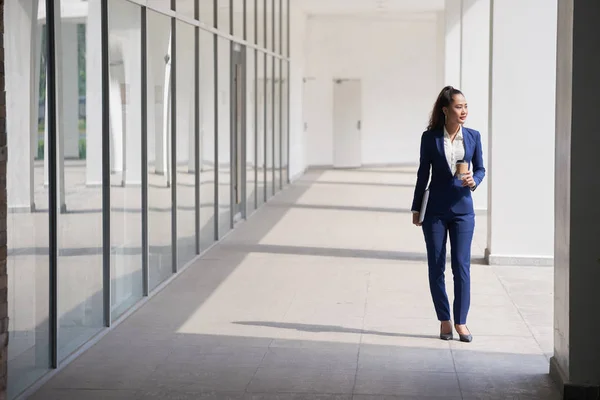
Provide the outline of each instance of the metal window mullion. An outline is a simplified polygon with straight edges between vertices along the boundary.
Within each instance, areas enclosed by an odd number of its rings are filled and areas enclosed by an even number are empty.
[[[195,223],[196,245],[196,254],[200,254],[201,251],[200,216],[201,209],[200,204],[201,199],[200,194],[201,183],[200,178],[200,114],[199,110],[200,102],[200,87],[199,83],[200,77],[200,52],[199,48],[200,44],[200,31],[199,27],[195,27],[195,43],[194,47],[195,59],[194,95],[194,119],[195,123],[194,132],[194,138],[195,170]],[[197,19],[198,7],[198,1],[196,0],[196,17]]]
[[[110,96],[109,56],[108,31],[108,0],[101,0],[101,70],[102,92],[102,183],[103,237],[103,305],[104,325],[109,328],[111,324],[111,282],[110,259],[111,241],[110,230],[110,213],[111,209],[110,200]]]
[[[176,30],[177,22],[176,18],[172,18],[171,21],[171,85],[171,110],[171,188],[171,220],[172,256],[172,269],[173,273],[177,272],[178,267],[177,263],[178,259],[177,242],[177,150],[176,146],[177,142],[177,92],[176,88],[177,84],[177,47]],[[172,0],[172,4],[176,1]]]
[[[291,19],[290,0],[283,0],[287,2],[287,24],[286,28],[287,42],[287,53],[283,56],[287,58],[287,133],[286,131],[287,139],[287,161],[288,165],[287,172],[287,183],[289,184],[291,180],[290,173],[290,168],[291,164],[290,160],[290,151],[291,147],[290,140],[290,134],[291,124],[290,117],[291,81],[291,62],[290,58],[291,52],[291,41],[290,37],[291,27]]]
[[[47,93],[48,139],[49,191],[49,295],[49,339],[50,365],[52,369],[58,367],[58,326],[57,279],[58,246],[57,239],[58,230],[57,223],[57,158],[57,118],[56,114],[57,110],[56,101],[57,96],[56,83],[55,26],[54,0],[46,0],[46,61]]]
[[[146,7],[141,7],[141,97],[142,101],[141,106],[141,177],[142,186],[141,188],[142,206],[142,266],[143,296],[148,296],[150,291],[149,284],[149,244],[148,235],[149,227],[148,204],[148,128],[147,79],[147,11]]]

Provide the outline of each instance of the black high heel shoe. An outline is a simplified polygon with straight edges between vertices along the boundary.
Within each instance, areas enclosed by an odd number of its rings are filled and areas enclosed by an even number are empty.
[[[459,340],[462,342],[468,343],[472,342],[473,339],[472,335],[469,329],[469,334],[460,334],[459,332]],[[456,330],[456,326],[455,324],[455,328]],[[467,329],[468,331],[468,327],[466,327]],[[458,328],[457,331],[458,333]]]
[[[453,333],[451,329],[449,333],[445,333],[441,332],[442,329],[440,328],[440,339],[443,340],[447,340],[445,341],[452,340],[453,338]]]

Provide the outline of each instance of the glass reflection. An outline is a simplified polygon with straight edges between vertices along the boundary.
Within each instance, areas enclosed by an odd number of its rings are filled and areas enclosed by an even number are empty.
[[[171,10],[172,2],[172,0],[146,0],[148,8],[152,9],[161,10]],[[177,5],[180,1],[182,0],[177,0]]]
[[[48,211],[49,193],[44,181],[44,172],[48,158],[45,152],[45,137],[47,117],[46,76],[46,41],[45,8],[35,0],[5,2],[5,37],[5,74],[6,94],[8,143],[7,190],[7,232],[8,316],[9,320],[8,343],[8,398],[13,398],[49,370],[49,277],[48,234],[49,218]]]
[[[197,0],[199,9],[199,20],[203,23],[209,26],[214,27],[214,4],[215,0]]]
[[[256,207],[255,195],[256,193],[256,149],[256,107],[255,102],[256,90],[255,59],[256,50],[247,48],[246,53],[246,191],[247,199],[246,208],[248,216]]]
[[[149,288],[153,289],[172,274],[172,232],[171,161],[171,103],[170,99],[171,91],[171,19],[156,12],[148,11],[147,16],[147,112],[148,118],[147,122],[148,196],[148,233],[149,255],[148,259],[149,277]]]
[[[280,21],[281,13],[281,0],[273,0],[273,15],[274,19],[273,36],[274,36],[273,49],[274,53],[280,54],[281,50],[281,36],[280,38],[281,30],[281,19]]]
[[[218,191],[219,229],[218,233],[220,238],[230,230],[232,225],[231,204],[231,142],[230,138],[231,134],[230,94],[231,66],[230,67],[231,54],[230,41],[219,37],[218,42],[218,130]]]
[[[257,72],[256,95],[256,107],[257,111],[256,115],[257,139],[257,207],[261,206],[265,202],[266,196],[266,175],[267,177],[266,162],[267,147],[266,138],[266,119],[267,115],[266,100],[267,85],[266,78],[266,54],[258,51],[257,56]]]
[[[189,18],[196,19],[195,12],[195,6],[196,0],[177,0],[176,3],[176,10],[178,15],[182,15]]]
[[[200,68],[199,95],[200,131],[200,209],[199,215],[200,235],[200,249],[204,252],[215,240],[215,128],[215,35],[200,29]]]
[[[283,186],[287,185],[289,178],[289,161],[288,157],[289,135],[289,62],[283,60],[282,89],[282,120],[281,124],[282,134],[282,175]]]
[[[116,319],[141,298],[143,293],[142,262],[142,241],[141,220],[142,216],[141,189],[142,172],[141,151],[141,8],[124,0],[114,0],[109,3],[110,117],[112,145],[110,149],[111,177],[111,294],[112,319]]]
[[[56,7],[57,91],[57,161],[57,199],[60,213],[58,219],[58,356],[61,361],[103,328],[103,302],[102,173],[103,152],[108,150],[102,148],[102,126],[100,2],[90,2],[88,6],[88,22],[85,26],[72,17],[76,10],[77,3],[65,1]],[[82,96],[85,100],[83,104],[79,101]]]
[[[274,129],[273,133],[274,139],[274,180],[275,192],[278,192],[281,188],[281,137],[281,87],[280,82],[281,78],[280,73],[281,63],[279,59],[275,59],[275,66],[273,83],[274,89],[274,102],[273,106],[274,112]]]
[[[177,158],[176,163],[177,183],[177,238],[178,266],[182,267],[194,258],[197,252],[196,241],[196,199],[195,166],[196,157],[195,144],[195,54],[194,50],[195,44],[195,31],[192,26],[182,22],[178,22],[176,35],[177,49],[176,54],[177,92],[176,112],[177,142],[176,146]]]
[[[232,0],[233,8],[233,35],[239,38],[244,38],[244,10],[246,6],[245,3],[249,0]]]
[[[274,195],[274,167],[273,169],[274,161],[274,134],[273,136],[274,128],[273,90],[274,92],[273,79],[273,74],[274,60],[272,56],[268,55],[267,58],[266,87],[266,166],[267,171],[266,182],[267,200]]]
[[[231,17],[230,13],[231,11],[230,0],[216,0],[218,7],[218,16],[217,27],[220,31],[228,34],[231,33]]]

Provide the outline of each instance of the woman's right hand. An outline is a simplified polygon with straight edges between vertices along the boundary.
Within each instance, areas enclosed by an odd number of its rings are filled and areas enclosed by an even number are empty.
[[[422,223],[420,223],[420,213],[418,212],[413,212],[412,214],[413,220],[414,221],[412,221],[415,226],[422,226]]]

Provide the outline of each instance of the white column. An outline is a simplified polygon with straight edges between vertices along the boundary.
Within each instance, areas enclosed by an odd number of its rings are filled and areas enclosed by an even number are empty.
[[[462,6],[463,0],[446,0],[445,5],[445,85],[451,85],[458,88],[461,88],[461,67],[462,35]]]
[[[600,280],[600,260],[598,246],[600,235],[600,211],[598,207],[600,159],[597,154],[600,147],[600,136],[598,132],[598,88],[600,84],[600,58],[596,55],[600,45],[600,4],[596,1],[560,0],[558,15],[557,97],[556,102],[556,162],[555,219],[556,223],[555,246],[554,356],[551,360],[550,373],[564,390],[564,399],[596,399],[600,388],[600,342],[597,337],[600,326],[600,298],[597,294]]]
[[[35,89],[39,81],[39,68],[35,68],[39,61],[39,51],[35,46],[39,32],[37,20],[38,9],[36,0],[29,2],[5,2],[5,21],[6,27],[4,41],[6,54],[5,59],[6,77],[5,82],[6,86],[8,147],[8,173],[7,182],[8,206],[9,210],[24,211],[30,211],[34,208],[33,187],[33,149],[37,150],[37,140],[31,141],[37,137],[38,95],[39,91]]]
[[[465,95],[469,106],[469,116],[466,126],[478,130],[481,134],[484,157],[484,164],[487,170],[488,164],[488,129],[490,42],[490,0],[463,0],[462,13],[461,78],[461,89]],[[488,205],[488,180],[484,179],[481,185],[473,194],[475,210],[486,210]]]
[[[289,162],[290,174],[290,178],[293,182],[305,172],[307,165],[307,139],[306,132],[304,128],[304,119],[303,100],[305,69],[305,49],[304,44],[307,34],[307,16],[299,7],[297,3],[290,2],[291,35],[290,40],[290,93],[290,158]],[[262,164],[263,156],[260,149],[257,164]],[[259,71],[259,79],[265,74],[261,71]],[[259,149],[263,146],[259,138]]]
[[[490,264],[551,265],[553,261],[554,226],[553,222],[554,168],[555,97],[556,70],[557,0],[499,0],[492,2],[491,96],[488,163],[489,206],[488,211],[488,246],[486,252]]]
[[[127,39],[124,45],[125,54],[123,55],[125,72],[126,92],[126,111],[127,119],[125,124],[126,144],[126,184],[132,184],[136,185],[141,184],[142,167],[141,162],[141,126],[139,117],[141,114],[141,102],[136,94],[141,93],[141,57],[139,44],[141,39],[141,32],[139,21],[138,14],[134,14],[127,23]]]
[[[62,51],[63,79],[62,83],[63,119],[63,124],[64,150],[63,154],[66,159],[71,159],[79,157],[79,88],[78,57],[77,24],[65,21],[62,21]]]
[[[86,29],[86,74],[87,78],[86,87],[86,140],[87,144],[86,165],[86,184],[90,186],[102,185],[102,97],[101,74],[101,36],[100,38],[101,7],[100,0],[89,0],[88,5],[88,15]]]

